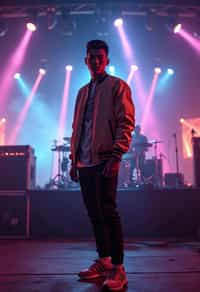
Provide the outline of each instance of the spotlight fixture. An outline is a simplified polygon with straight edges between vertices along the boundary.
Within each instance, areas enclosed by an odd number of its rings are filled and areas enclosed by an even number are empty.
[[[73,68],[72,65],[66,65],[65,69],[67,70],[65,71],[72,71]]]
[[[40,68],[39,71],[39,72],[41,75],[45,75],[46,74],[46,70],[44,68]]]
[[[37,13],[34,9],[34,11],[32,10],[27,12],[28,14],[28,16],[26,20],[26,26],[29,31],[33,32],[37,30]]]
[[[167,72],[169,75],[173,75],[174,74],[174,70],[172,68],[168,68],[167,71]]]
[[[156,74],[160,74],[162,71],[160,67],[155,67],[154,71]]]
[[[135,71],[134,72],[138,70],[138,66],[134,64],[132,65],[131,66],[131,70]]]
[[[118,18],[114,21],[114,25],[117,27],[119,27],[123,25],[123,19],[122,18]]]
[[[1,118],[0,123],[0,125],[5,124],[6,120],[5,116],[4,118]]]
[[[175,25],[174,28],[174,32],[175,34],[180,32],[180,31],[182,28],[182,24],[179,23]]]
[[[14,79],[18,79],[16,80],[20,79],[20,72],[19,74],[18,72],[14,74]]]
[[[26,25],[27,29],[32,32],[36,31],[37,29],[37,28],[36,24],[32,23],[33,22],[28,22]]]
[[[6,23],[1,20],[0,21],[0,37],[4,37],[6,34],[8,30],[8,28],[6,24]]]

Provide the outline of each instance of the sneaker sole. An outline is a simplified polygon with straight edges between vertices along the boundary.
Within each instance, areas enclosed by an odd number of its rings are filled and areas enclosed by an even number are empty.
[[[107,275],[104,273],[105,274],[101,273],[103,274],[99,274],[88,276],[82,276],[78,275],[81,280],[89,280],[99,278],[104,277]]]
[[[125,281],[122,285],[122,286],[115,288],[111,288],[106,285],[103,285],[103,288],[107,289],[109,291],[120,291],[128,287],[128,280],[126,283]]]

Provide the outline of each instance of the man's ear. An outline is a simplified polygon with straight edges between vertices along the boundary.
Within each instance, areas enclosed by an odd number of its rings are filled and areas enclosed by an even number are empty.
[[[110,59],[108,57],[107,60],[107,66],[110,62]]]
[[[87,58],[85,56],[85,60],[84,58],[85,61],[86,66],[87,64]]]

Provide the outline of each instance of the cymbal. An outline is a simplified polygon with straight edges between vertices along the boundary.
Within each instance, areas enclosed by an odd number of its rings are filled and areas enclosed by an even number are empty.
[[[70,146],[63,145],[59,145],[51,149],[51,151],[66,152],[70,151]]]

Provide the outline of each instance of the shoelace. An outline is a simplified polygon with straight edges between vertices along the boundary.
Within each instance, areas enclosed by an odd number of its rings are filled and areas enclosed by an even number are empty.
[[[100,260],[95,260],[94,264],[91,265],[90,269],[98,272],[102,272],[105,271],[105,268],[103,264]]]
[[[109,281],[110,279],[114,279],[116,275],[117,271],[117,269],[111,269],[108,273],[108,277]]]

